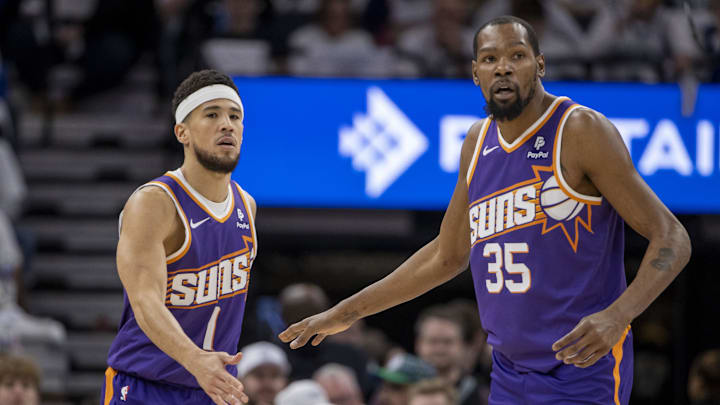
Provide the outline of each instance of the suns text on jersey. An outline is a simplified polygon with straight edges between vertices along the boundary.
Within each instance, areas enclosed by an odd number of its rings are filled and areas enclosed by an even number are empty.
[[[212,304],[220,300],[244,293],[247,289],[251,262],[250,254],[246,249],[244,253],[217,261],[200,269],[181,270],[168,274],[168,285],[166,297],[166,305],[171,308],[189,309]]]
[[[523,227],[533,223],[545,216],[538,205],[538,191],[541,181],[522,186],[518,184],[516,188],[500,193],[495,193],[480,199],[471,204],[469,211],[469,216],[471,245],[479,241],[487,240],[499,234]]]

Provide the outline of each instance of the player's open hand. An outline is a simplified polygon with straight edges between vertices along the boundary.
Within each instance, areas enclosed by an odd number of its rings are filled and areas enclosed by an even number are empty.
[[[335,308],[331,309],[307,318],[290,326],[284,331],[279,334],[280,340],[286,343],[290,341],[290,348],[295,349],[304,346],[311,337],[315,336],[311,343],[314,347],[322,342],[326,336],[335,334],[343,331],[349,328],[358,317],[357,313],[343,314],[339,313]]]
[[[584,368],[591,366],[608,353],[620,340],[629,327],[629,321],[624,319],[617,313],[609,309],[584,317],[573,330],[555,342],[551,348],[556,352],[556,358],[567,364],[572,364],[577,367]]]
[[[238,364],[242,356],[241,352],[233,356],[223,352],[202,352],[199,356],[195,357],[188,369],[197,380],[200,386],[211,399],[218,405],[239,405],[248,402],[248,398],[244,391],[244,386],[238,379],[227,371],[226,366]]]

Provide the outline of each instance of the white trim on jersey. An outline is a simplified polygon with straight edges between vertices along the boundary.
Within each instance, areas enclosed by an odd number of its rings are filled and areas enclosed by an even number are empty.
[[[179,168],[170,172],[172,174],[180,180],[182,184],[202,206],[205,210],[210,212],[218,218],[224,218],[229,214],[232,209],[232,205],[230,202],[232,198],[232,190],[231,183],[228,187],[228,194],[225,201],[221,202],[213,202],[205,197],[192,187],[184,176],[181,169]]]
[[[478,155],[480,151],[481,144],[484,143],[484,135],[487,130],[487,126],[489,125],[491,121],[489,118],[484,118],[482,126],[481,124],[480,130],[473,154],[467,170],[466,177],[466,183],[469,185],[475,169],[477,160],[480,159]]]
[[[148,183],[140,186],[132,193],[130,197],[143,188],[152,186],[157,187],[164,191],[169,196],[173,203],[184,227],[185,233],[185,238],[183,243],[179,249],[166,257],[166,261],[172,260],[185,251],[190,239],[190,228],[178,202],[170,191],[168,185],[161,185],[158,183]],[[118,235],[120,235],[122,225],[123,211],[121,211],[118,221]]]
[[[249,218],[249,222],[251,225],[251,229],[253,240],[253,249],[252,256],[253,258],[257,257],[257,249],[258,243],[256,231],[255,218],[253,213],[252,208],[249,202],[248,194],[240,185],[236,183],[238,188],[241,192],[240,194],[243,201],[245,207],[246,207]]]
[[[534,133],[539,126],[543,125],[550,114],[555,111],[555,106],[564,101],[568,100],[568,97],[562,96],[556,98],[553,102],[537,120],[530,126],[517,138],[512,143],[508,143],[501,134],[499,126],[496,126],[497,130],[497,135],[499,143],[503,146],[504,149],[512,149],[527,139],[529,134]]]
[[[557,179],[564,189],[570,192],[572,198],[594,202],[602,202],[602,196],[594,196],[582,194],[571,188],[564,179],[560,165],[561,165],[561,157],[562,139],[565,123],[572,113],[574,111],[579,108],[588,108],[577,104],[568,108],[564,116],[558,126],[558,133],[556,139],[555,155],[553,158],[554,171],[556,174]]]

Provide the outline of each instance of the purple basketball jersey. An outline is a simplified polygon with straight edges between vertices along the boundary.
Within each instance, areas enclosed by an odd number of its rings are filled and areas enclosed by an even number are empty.
[[[240,335],[251,267],[256,255],[257,248],[254,221],[245,192],[232,180],[229,189],[231,201],[224,216],[218,217],[201,201],[202,197],[180,178],[177,172],[168,172],[163,176],[143,185],[160,187],[170,196],[184,225],[186,238],[181,248],[167,257],[167,288],[165,304],[188,336],[198,347],[208,350],[236,353]],[[124,297],[124,309],[118,334],[109,351],[108,364],[113,369],[149,380],[195,388],[199,387],[195,378],[178,363],[156,347],[139,327],[125,292]],[[233,365],[227,368],[234,375],[236,371]]]
[[[572,110],[581,107],[564,96],[554,101],[545,113],[512,144],[508,144],[501,135],[495,122],[488,118],[483,124],[468,174],[469,198],[469,218],[471,230],[471,268],[481,321],[488,334],[488,343],[512,362],[521,371],[547,371],[558,365],[551,347],[554,342],[574,328],[582,317],[607,308],[625,289],[623,220],[609,203],[601,197],[583,195],[573,190],[566,184],[560,169],[561,140],[564,125]]]

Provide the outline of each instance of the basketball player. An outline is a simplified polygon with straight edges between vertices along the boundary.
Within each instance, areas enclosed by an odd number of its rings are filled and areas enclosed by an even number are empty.
[[[489,116],[471,127],[462,147],[459,178],[437,238],[428,243],[391,274],[326,311],[292,325],[279,336],[293,348],[304,346],[313,335],[312,345],[349,327],[354,321],[409,300],[455,277],[470,264],[481,320],[494,350],[490,404],[628,404],[632,381],[632,352],[629,325],[669,284],[688,262],[691,248],[687,232],[638,175],[618,131],[602,114],[546,92],[540,79],[545,75],[545,58],[539,51],[535,32],[526,21],[513,17],[499,17],[483,25],[476,33],[472,69],[474,83],[483,91]],[[623,261],[623,220],[650,242],[633,284],[626,288]]]
[[[249,274],[257,249],[254,221],[256,206],[253,198],[230,178],[238,160],[242,141],[244,110],[236,87],[230,78],[216,71],[206,70],[192,74],[180,84],[174,95],[175,135],[184,148],[184,162],[181,167],[141,186],[128,200],[120,217],[120,237],[117,250],[117,268],[125,290],[124,307],[119,333],[110,348],[102,404],[240,404],[248,401],[242,385],[235,377],[241,354],[235,354],[241,331]]]

